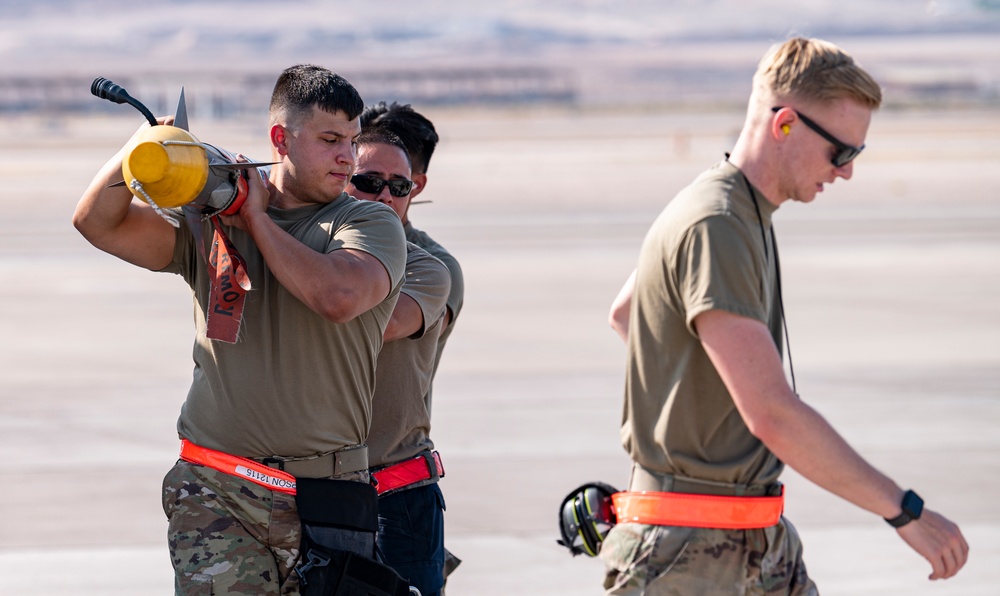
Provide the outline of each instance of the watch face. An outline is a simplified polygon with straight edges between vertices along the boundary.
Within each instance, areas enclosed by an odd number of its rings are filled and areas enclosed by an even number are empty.
[[[923,507],[923,501],[916,493],[909,489],[904,495],[903,501],[901,507],[904,513],[908,514],[911,518],[916,519],[920,517]]]
[[[899,528],[916,519],[920,518],[923,507],[923,501],[913,490],[907,490],[904,495],[901,505],[902,512],[895,518],[884,518],[887,523],[895,528]]]

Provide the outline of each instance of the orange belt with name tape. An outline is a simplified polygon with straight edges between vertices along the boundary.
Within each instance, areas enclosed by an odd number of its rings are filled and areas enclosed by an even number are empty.
[[[296,478],[290,474],[249,459],[198,446],[182,438],[180,458],[186,461],[203,465],[234,476],[240,477],[270,489],[290,494],[296,494]]]
[[[782,494],[775,496],[749,497],[745,496],[724,496],[666,492],[621,492],[611,495],[618,523],[636,523],[654,525],[725,529],[743,529],[764,528],[776,525],[779,521],[783,510],[784,492],[782,487]]]
[[[379,470],[372,472],[371,476],[376,482],[376,488],[379,495],[395,490],[401,489],[426,480],[436,480],[446,474],[439,453],[427,451],[405,461],[391,465]]]

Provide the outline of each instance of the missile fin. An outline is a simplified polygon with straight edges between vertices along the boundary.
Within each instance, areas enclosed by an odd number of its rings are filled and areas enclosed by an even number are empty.
[[[230,163],[211,163],[209,168],[226,171],[237,171],[273,165],[278,162],[244,162]]]
[[[185,99],[184,88],[182,87],[179,98],[178,104],[175,115],[173,126],[180,128],[186,131],[189,131],[189,125]]]

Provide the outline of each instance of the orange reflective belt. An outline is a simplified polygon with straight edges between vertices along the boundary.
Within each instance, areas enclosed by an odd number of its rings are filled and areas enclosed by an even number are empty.
[[[781,495],[760,497],[728,496],[659,492],[621,492],[611,495],[618,523],[637,523],[655,525],[726,529],[746,529],[770,527],[778,523],[783,510],[784,488]]]
[[[379,495],[437,477],[443,477],[445,473],[439,453],[435,451],[430,453],[425,452],[410,459],[387,467],[372,473],[372,477],[376,480],[376,487]],[[431,461],[433,461],[434,469],[431,469]]]
[[[296,494],[296,480],[294,476],[283,471],[269,467],[253,460],[198,446],[182,438],[181,445],[180,458],[186,461],[203,465],[225,473],[245,479],[270,489],[290,494]]]

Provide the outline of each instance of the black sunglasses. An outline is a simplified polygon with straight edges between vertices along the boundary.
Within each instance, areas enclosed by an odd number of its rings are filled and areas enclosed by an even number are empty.
[[[815,122],[796,110],[792,109],[807,127],[808,127],[835,146],[837,150],[830,161],[837,167],[841,167],[847,164],[857,157],[866,146],[857,147],[844,143],[828,132]],[[772,107],[772,112],[776,113],[785,106]]]
[[[357,174],[352,176],[351,183],[359,190],[363,192],[378,195],[384,187],[388,186],[390,194],[395,197],[405,197],[411,192],[413,184],[412,180],[402,179],[386,180],[372,174]]]

